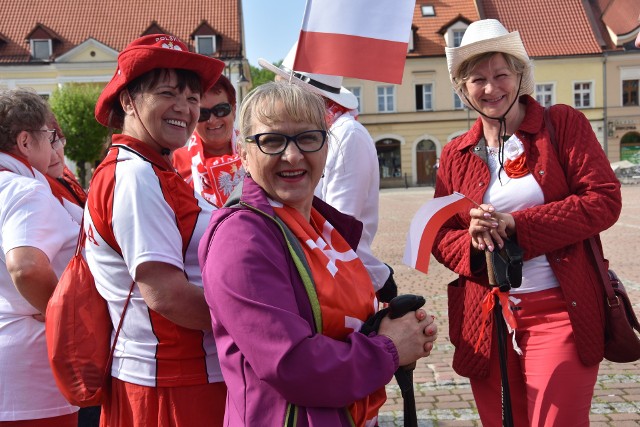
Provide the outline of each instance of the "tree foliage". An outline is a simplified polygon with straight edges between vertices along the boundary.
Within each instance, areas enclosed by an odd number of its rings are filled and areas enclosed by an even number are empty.
[[[48,101],[66,138],[65,155],[76,163],[78,169],[77,174],[82,185],[86,188],[87,174],[87,162],[91,165],[102,158],[109,130],[97,122],[94,116],[94,108],[102,88],[96,85],[80,84],[66,84],[54,92]]]
[[[275,73],[267,69],[250,65],[250,70],[252,82],[252,87],[254,88],[268,82],[273,81],[275,77]],[[279,67],[282,63],[282,59],[274,64]]]

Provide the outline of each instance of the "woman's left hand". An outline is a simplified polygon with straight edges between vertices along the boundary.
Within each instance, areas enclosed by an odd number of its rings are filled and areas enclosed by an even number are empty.
[[[492,252],[495,244],[501,249],[504,245],[504,240],[515,234],[515,221],[512,215],[508,213],[497,212],[493,206],[489,204],[483,204],[470,210],[471,220],[469,230],[471,236],[472,246],[476,249],[481,251],[487,248]]]

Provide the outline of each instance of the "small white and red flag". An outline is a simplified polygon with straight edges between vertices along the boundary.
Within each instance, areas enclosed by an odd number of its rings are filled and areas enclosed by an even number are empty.
[[[307,0],[304,18],[293,68],[297,71],[357,78],[399,84],[401,83],[408,47],[415,4],[415,0]]]
[[[461,193],[456,192],[447,196],[431,199],[421,206],[411,221],[403,261],[407,265],[426,274],[428,270],[429,263],[432,247],[438,231],[441,227],[450,217],[471,207],[474,203]]]

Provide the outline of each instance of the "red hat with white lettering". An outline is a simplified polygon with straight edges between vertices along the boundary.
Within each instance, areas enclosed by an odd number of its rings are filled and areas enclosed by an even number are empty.
[[[113,103],[117,101],[119,93],[133,80],[154,69],[181,69],[193,71],[199,76],[203,93],[213,86],[218,79],[225,65],[222,61],[189,51],[187,46],[176,37],[162,34],[155,34],[141,37],[130,43],[118,56],[118,65],[114,75],[111,80],[105,87],[99,97],[95,109],[95,116],[98,122],[105,126],[118,127],[122,125],[117,117],[111,117],[113,109]]]

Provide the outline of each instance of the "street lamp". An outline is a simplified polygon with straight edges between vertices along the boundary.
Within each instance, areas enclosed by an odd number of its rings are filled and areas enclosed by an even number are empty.
[[[240,102],[242,102],[246,88],[250,85],[250,81],[245,77],[244,72],[243,62],[241,61],[239,64],[239,76],[237,82],[236,82],[239,89],[240,94],[239,98]]]

